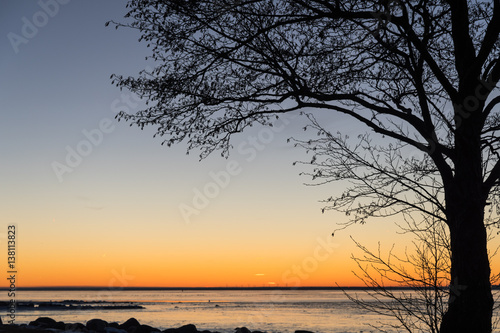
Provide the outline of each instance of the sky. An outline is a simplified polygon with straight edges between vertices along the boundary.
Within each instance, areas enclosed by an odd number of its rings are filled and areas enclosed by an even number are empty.
[[[350,237],[374,249],[380,241],[383,250],[389,250],[394,243],[401,248],[409,245],[409,238],[400,234],[391,219],[351,227],[331,237],[332,232],[348,217],[336,212],[321,213],[322,199],[341,193],[342,187],[333,184],[325,186],[305,186],[309,179],[299,174],[308,168],[293,161],[311,159],[305,152],[286,140],[291,137],[304,138],[305,117],[290,114],[274,129],[255,127],[235,137],[229,158],[225,159],[216,153],[200,162],[196,151],[186,155],[186,145],[181,143],[170,148],[161,145],[161,139],[153,138],[154,128],[142,130],[114,119],[117,110],[138,111],[141,105],[134,96],[113,86],[110,79],[111,74],[135,75],[146,66],[145,57],[150,54],[145,45],[138,42],[138,31],[104,26],[107,20],[123,20],[126,1],[71,0],[46,0],[34,1],[2,0],[0,4],[0,153],[2,157],[0,167],[0,243],[2,267],[7,275],[7,246],[8,226],[16,227],[16,286],[193,287],[310,286],[361,285],[352,272],[357,268],[350,255],[359,253]],[[335,114],[321,115],[325,123],[346,133],[363,133],[364,129]],[[3,278],[0,286],[8,286]]]

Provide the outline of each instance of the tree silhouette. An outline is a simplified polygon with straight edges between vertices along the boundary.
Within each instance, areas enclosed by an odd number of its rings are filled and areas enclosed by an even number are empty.
[[[377,251],[372,251],[359,243],[355,242],[362,255],[353,257],[359,267],[356,275],[366,286],[371,288],[366,292],[369,296],[368,300],[347,294],[350,299],[363,309],[396,319],[396,323],[384,324],[393,328],[410,332],[426,332],[439,333],[441,323],[447,307],[446,299],[450,296],[449,290],[450,254],[449,238],[443,223],[433,219],[423,222],[427,229],[420,229],[422,222],[417,225],[411,225],[409,232],[415,235],[416,239],[413,243],[413,250],[406,249],[403,254],[396,254],[393,246],[387,255],[383,254],[379,245]],[[395,290],[387,287],[387,284],[404,287],[404,290]]]
[[[451,250],[447,228],[445,223],[433,217],[424,215],[422,221],[417,221],[409,216],[405,217],[405,224],[399,226],[403,233],[410,233],[415,239],[411,245],[406,247],[404,253],[397,253],[394,244],[385,255],[381,249],[380,242],[377,251],[370,250],[358,242],[354,241],[361,255],[351,255],[359,268],[354,274],[369,288],[365,292],[365,297],[360,297],[345,291],[346,296],[361,308],[377,314],[395,319],[390,322],[379,321],[377,328],[372,322],[370,325],[385,332],[383,328],[388,327],[409,332],[424,332],[439,333],[442,320],[448,306],[447,300],[452,296],[453,291],[448,288],[450,282]],[[491,275],[491,284],[499,283],[500,274]],[[499,318],[497,313],[493,324],[497,327]],[[490,260],[496,255],[498,251],[491,251]],[[393,285],[405,289],[393,289]],[[495,304],[495,310],[499,309],[499,304]]]
[[[169,1],[132,0],[127,3],[129,23],[113,23],[140,30],[141,38],[151,49],[155,67],[136,77],[113,76],[115,84],[136,93],[149,102],[148,107],[134,114],[120,113],[117,117],[142,127],[153,125],[168,145],[184,140],[189,143],[189,149],[201,149],[201,158],[216,150],[228,155],[231,136],[256,123],[271,125],[272,119],[280,114],[308,107],[346,114],[378,135],[385,137],[386,147],[376,146],[384,154],[397,154],[399,149],[415,149],[425,154],[421,159],[403,159],[408,164],[394,165],[375,155],[370,157],[371,147],[353,145],[354,154],[349,154],[349,144],[336,137],[331,148],[341,153],[343,160],[332,165],[353,163],[368,170],[367,175],[331,170],[334,181],[356,177],[362,187],[341,198],[331,200],[332,208],[354,210],[355,222],[373,216],[416,211],[431,213],[444,220],[449,229],[451,252],[450,301],[441,326],[441,332],[491,332],[492,302],[486,228],[491,221],[485,218],[485,207],[497,202],[500,176],[499,143],[500,117],[497,106],[500,101],[496,88],[500,75],[499,43],[500,25],[500,1],[435,1],[221,0],[173,0]],[[364,150],[373,163],[363,163],[358,149]],[[347,208],[356,202],[357,208]]]

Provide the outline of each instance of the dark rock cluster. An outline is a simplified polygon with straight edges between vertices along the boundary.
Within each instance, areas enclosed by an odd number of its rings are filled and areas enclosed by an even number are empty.
[[[137,319],[131,318],[121,324],[114,322],[109,323],[101,319],[91,319],[84,324],[80,323],[66,323],[47,317],[41,317],[29,323],[30,324],[10,325],[0,324],[0,333],[50,333],[65,332],[98,333],[150,333],[154,332],[171,333],[219,333],[217,332],[211,332],[206,330],[200,331],[192,324],[185,325],[178,328],[172,328],[161,330],[148,325],[140,324]],[[247,327],[235,328],[235,333],[264,333],[259,331],[250,331]],[[296,331],[296,333],[314,333],[307,331]]]

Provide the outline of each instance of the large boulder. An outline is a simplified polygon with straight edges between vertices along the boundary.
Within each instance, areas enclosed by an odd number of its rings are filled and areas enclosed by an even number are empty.
[[[104,333],[106,328],[107,326],[108,328],[108,324],[106,321],[99,319],[90,319],[86,324],[87,329],[96,331],[96,332],[100,333]]]
[[[39,317],[34,321],[30,322],[30,326],[43,326],[50,327],[56,324],[56,322],[54,319],[47,317]]]
[[[118,327],[121,329],[123,329],[129,332],[135,331],[141,325],[136,318],[130,318]]]
[[[120,324],[116,322],[113,322],[109,323],[108,321],[108,327],[116,328],[120,328]]]
[[[34,326],[38,328],[48,328],[53,329],[64,330],[66,325],[62,322],[57,322],[53,319],[48,317],[40,317],[36,319],[36,320],[29,323],[29,326]]]
[[[187,325],[182,326],[179,328],[178,329],[178,333],[197,333],[198,331],[195,325],[191,324],[187,324]]]

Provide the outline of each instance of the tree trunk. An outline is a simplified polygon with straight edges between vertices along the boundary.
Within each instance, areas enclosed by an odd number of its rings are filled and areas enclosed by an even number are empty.
[[[447,217],[450,230],[452,259],[450,293],[448,310],[443,319],[440,331],[442,333],[490,333],[492,329],[492,316],[493,300],[490,279],[490,268],[487,247],[487,232],[484,223],[484,209],[486,199],[481,191],[482,182],[480,177],[475,177],[470,168],[468,173],[462,173],[461,170],[456,170],[453,189],[447,194]]]

